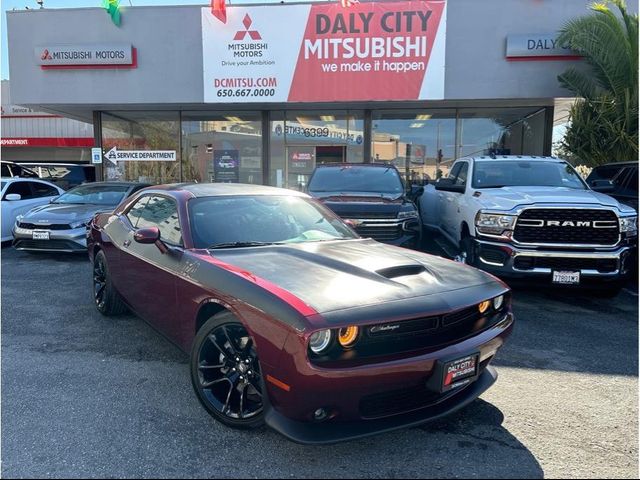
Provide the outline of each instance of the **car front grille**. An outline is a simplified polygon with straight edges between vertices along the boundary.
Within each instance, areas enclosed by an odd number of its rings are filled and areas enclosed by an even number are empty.
[[[18,239],[14,241],[14,246],[16,249],[39,250],[45,251],[56,250],[65,250],[82,251],[83,249],[80,245],[71,241],[57,239],[45,240]]]
[[[514,267],[519,270],[532,270],[536,268],[545,268],[553,270],[564,271],[596,270],[601,273],[610,273],[615,272],[618,268],[618,260],[614,258],[612,259],[606,258],[602,259],[596,258],[582,258],[560,257],[538,257],[519,255],[514,259]]]
[[[620,235],[618,218],[612,210],[597,209],[568,209],[525,209],[518,218],[513,237],[518,242],[528,244],[598,245],[610,246],[618,243]]]
[[[396,240],[402,237],[402,225],[395,223],[368,224],[360,225],[355,228],[356,232],[363,238],[371,238],[378,241],[383,242]]]
[[[39,224],[27,223],[19,222],[17,227],[32,230],[36,229],[43,230],[70,230],[72,227],[68,224],[47,224],[49,225]]]
[[[366,396],[361,399],[359,405],[359,410],[360,416],[364,419],[373,419],[391,416],[399,414],[407,413],[432,406],[458,394],[463,391],[466,387],[456,389],[452,391],[444,393],[432,392],[426,388],[426,379],[424,384],[408,388],[390,391]],[[479,375],[483,372],[492,358],[489,358],[480,363],[478,369]]]

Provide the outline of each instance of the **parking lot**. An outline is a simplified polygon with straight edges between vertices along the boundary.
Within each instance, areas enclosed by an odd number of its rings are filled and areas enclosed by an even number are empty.
[[[30,254],[2,248],[2,476],[7,477],[316,477],[349,478],[372,477],[461,477],[465,478],[548,477],[638,477],[638,298],[628,289],[612,300],[572,292],[517,289],[513,297],[517,323],[513,336],[495,361],[500,376],[496,385],[465,410],[439,423],[331,446],[313,447],[294,444],[268,429],[251,432],[233,431],[214,421],[199,404],[190,384],[187,357],[138,318],[128,315],[113,319],[102,318],[94,308],[91,293],[91,268],[85,256]]]

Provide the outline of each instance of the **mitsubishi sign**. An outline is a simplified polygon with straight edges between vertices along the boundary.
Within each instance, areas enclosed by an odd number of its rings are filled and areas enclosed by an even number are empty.
[[[37,64],[43,67],[72,66],[87,66],[85,67],[108,65],[133,66],[134,62],[134,50],[131,44],[108,43],[108,44],[70,45],[42,45],[34,48],[35,57]]]

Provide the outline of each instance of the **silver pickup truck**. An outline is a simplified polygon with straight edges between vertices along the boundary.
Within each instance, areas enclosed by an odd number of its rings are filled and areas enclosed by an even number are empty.
[[[568,162],[552,157],[500,156],[495,157],[460,158],[452,166],[448,176],[426,187],[419,203],[424,228],[437,230],[461,252],[460,257],[468,263],[503,277],[537,279],[550,284],[582,285],[589,284],[597,286],[600,291],[616,293],[625,279],[633,269],[638,232],[636,211],[609,196],[592,191]]]

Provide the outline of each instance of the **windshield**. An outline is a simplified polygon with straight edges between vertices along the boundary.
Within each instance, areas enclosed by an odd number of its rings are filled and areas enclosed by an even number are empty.
[[[129,185],[109,185],[89,184],[79,186],[72,189],[58,197],[54,203],[71,204],[90,204],[116,206],[121,202],[129,188]]]
[[[399,175],[396,169],[392,167],[361,167],[346,165],[333,167],[322,167],[317,169],[311,178],[308,189],[313,193],[329,192],[374,194],[378,195],[389,194],[398,195],[403,193],[403,186]]]
[[[358,238],[336,215],[316,202],[304,198],[289,196],[235,196],[233,197],[204,197],[190,200],[188,206],[194,244],[195,248],[206,248],[242,246],[252,246],[249,244],[296,243],[329,240]]]
[[[529,161],[523,160],[501,161],[479,161],[475,162],[472,188],[498,188],[508,186],[532,186],[565,187],[575,189],[587,189],[581,178],[569,164],[565,163],[538,161]]]

